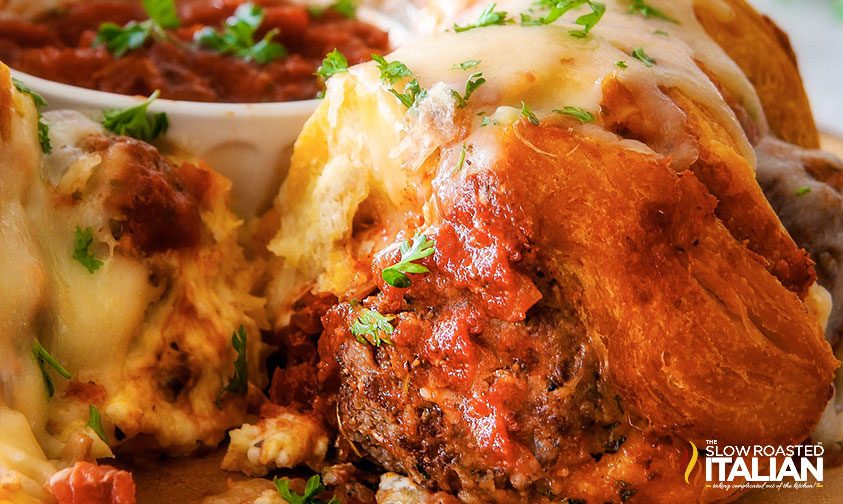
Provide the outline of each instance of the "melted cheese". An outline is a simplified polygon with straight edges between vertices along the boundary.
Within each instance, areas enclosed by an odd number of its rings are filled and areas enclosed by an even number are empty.
[[[603,85],[614,78],[632,92],[647,113],[663,126],[662,155],[669,156],[679,171],[697,161],[696,143],[685,132],[685,114],[664,92],[674,88],[705,109],[711,119],[724,127],[746,161],[747,171],[755,167],[755,153],[732,109],[698,63],[702,64],[751,114],[759,131],[766,131],[764,114],[752,85],[737,66],[705,32],[696,19],[692,0],[650,2],[678,20],[679,24],[628,13],[628,2],[608,1],[606,13],[586,39],[569,35],[585,8],[573,10],[551,25],[527,26],[511,24],[478,28],[458,33],[451,31],[419,37],[385,58],[389,61],[401,61],[416,75],[427,94],[408,111],[389,91],[402,91],[409,78],[390,85],[383,82],[375,62],[364,63],[330,79],[325,100],[308,123],[297,143],[290,173],[275,203],[281,228],[268,247],[277,257],[268,294],[275,323],[285,325],[293,302],[310,288],[340,295],[370,289],[369,276],[359,260],[381,237],[352,237],[354,217],[361,205],[376,203],[384,235],[401,228],[408,218],[421,218],[408,210],[425,204],[440,160],[456,166],[463,144],[472,146],[472,165],[479,168],[497,158],[494,136],[484,134],[480,113],[501,123],[519,120],[522,101],[545,121],[568,121],[552,111],[573,105],[597,114],[603,100]],[[435,14],[442,27],[473,22],[487,2],[467,2],[474,6],[466,10],[454,6]],[[601,137],[634,150],[651,152],[653,147],[631,140],[622,140],[595,125],[578,126],[584,134]],[[452,92],[464,93],[468,77],[479,71],[487,81],[474,92],[465,109],[457,109]],[[503,0],[497,6],[516,20],[521,12],[540,17],[531,0]],[[644,48],[658,63],[650,68],[631,55],[635,48]],[[478,66],[464,71],[455,66],[468,60],[480,60]],[[718,15],[729,16],[728,5],[717,3]],[[618,68],[617,61],[625,61],[627,69]]]
[[[246,407],[266,380],[262,368],[264,349],[259,337],[259,327],[265,325],[262,299],[250,294],[261,272],[261,262],[247,264],[236,238],[241,224],[225,206],[230,183],[209,171],[201,216],[205,228],[200,246],[146,256],[121,248],[110,230],[112,216],[105,201],[115,188],[110,179],[124,169],[145,169],[132,164],[131,151],[115,143],[115,154],[105,159],[78,146],[89,135],[105,135],[99,126],[73,113],[48,113],[53,153],[42,157],[37,138],[37,114],[29,97],[12,91],[6,67],[0,66],[0,76],[6,75],[4,91],[10,102],[9,129],[0,139],[0,273],[6,279],[0,283],[0,463],[0,499],[47,498],[41,488],[51,473],[78,459],[108,457],[113,452],[86,424],[91,401],[100,408],[105,433],[113,447],[142,434],[148,438],[145,446],[175,454],[188,453],[204,445],[215,446],[229,429],[245,421]],[[248,398],[226,393],[219,408],[214,403],[232,374],[236,353],[231,343],[232,332],[242,325],[248,334],[247,359],[251,390]],[[35,338],[71,373],[76,390],[50,369],[56,395],[48,399],[43,377],[32,352]],[[76,226],[93,228],[95,253],[104,263],[93,275],[72,257]],[[117,440],[116,427],[126,436]]]

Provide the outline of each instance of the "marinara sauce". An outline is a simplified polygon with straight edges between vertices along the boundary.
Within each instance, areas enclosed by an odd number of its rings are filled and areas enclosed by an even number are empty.
[[[255,0],[250,2],[263,8],[265,17],[255,37],[257,41],[274,28],[280,33],[272,40],[285,46],[286,55],[263,65],[198,47],[193,42],[194,33],[208,25],[219,30],[244,0],[181,0],[176,2],[181,26],[167,32],[167,39],[151,38],[141,47],[118,57],[94,43],[100,26],[107,21],[122,26],[131,21],[144,21],[147,16],[139,1],[112,1],[77,1],[32,21],[0,18],[0,60],[17,70],[51,80],[87,88],[129,95],[149,95],[157,88],[165,99],[207,102],[252,103],[314,99],[322,88],[321,80],[314,74],[325,55],[336,48],[353,64],[368,60],[373,53],[382,54],[389,51],[388,35],[376,27],[355,19],[349,19],[331,8],[317,14],[305,7],[280,0]]]

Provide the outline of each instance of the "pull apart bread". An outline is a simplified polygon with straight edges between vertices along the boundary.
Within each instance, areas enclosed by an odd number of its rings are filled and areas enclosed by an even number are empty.
[[[229,182],[201,164],[173,164],[147,143],[106,133],[99,125],[73,112],[47,112],[52,153],[43,155],[38,136],[39,116],[31,95],[15,89],[6,66],[0,66],[0,375],[0,502],[53,502],[52,494],[61,502],[104,502],[103,490],[114,491],[113,502],[134,502],[131,478],[124,472],[79,461],[132,452],[182,454],[219,444],[228,429],[244,423],[248,404],[265,384],[260,370],[263,350],[258,327],[266,324],[263,299],[250,293],[261,272],[260,263],[247,263],[235,237],[240,223],[227,208]],[[231,334],[246,334],[249,386],[228,387],[238,355]],[[67,481],[75,481],[75,497],[69,497]]]
[[[787,38],[743,1],[685,1],[647,1],[661,16],[630,12],[628,1],[607,1],[602,19],[587,33],[575,22],[588,6],[548,23],[510,22],[453,30],[414,41],[378,62],[362,64],[332,78],[323,101],[298,140],[290,173],[266,222],[276,228],[267,298],[276,334],[293,358],[273,378],[274,401],[314,407],[336,428],[340,457],[367,459],[413,480],[396,483],[391,475],[379,498],[388,503],[390,488],[443,490],[466,502],[629,502],[708,502],[734,499],[737,491],[707,488],[700,470],[684,481],[691,442],[700,447],[709,439],[732,445],[799,443],[811,434],[829,400],[837,362],[822,332],[830,310],[828,292],[817,284],[814,261],[790,236],[758,185],[758,173],[771,179],[773,156],[785,172],[815,173],[807,160],[822,158],[824,171],[811,183],[839,205],[839,163],[816,152],[817,135]],[[513,20],[542,18],[549,11],[530,1],[511,1],[493,8]],[[809,209],[804,201],[783,197],[795,228]],[[800,246],[839,247],[839,233],[830,246],[805,235]],[[318,340],[318,357],[299,350],[308,339]],[[829,259],[822,284],[833,289],[834,272]],[[311,356],[319,362],[315,374],[301,370]],[[474,22],[485,4],[459,22]]]

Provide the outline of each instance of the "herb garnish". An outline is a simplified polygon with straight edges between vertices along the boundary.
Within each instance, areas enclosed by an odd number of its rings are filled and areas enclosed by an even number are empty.
[[[546,6],[550,6],[550,10],[545,16],[538,18],[534,18],[527,14],[521,13],[521,24],[526,26],[545,25],[553,23],[569,11],[575,8],[586,5],[590,7],[592,12],[581,16],[575,20],[576,24],[583,26],[583,30],[573,30],[569,32],[571,36],[579,38],[585,38],[604,15],[606,8],[604,3],[588,0],[563,0],[558,2],[548,1],[541,2]]]
[[[621,60],[620,60],[615,63],[615,64],[618,68],[625,69],[629,68],[628,67],[628,65],[625,61]]]
[[[482,72],[478,72],[471,75],[467,81],[465,87],[465,92],[463,96],[457,91],[452,89],[451,94],[455,99],[457,104],[457,108],[463,108],[467,106],[467,103],[471,95],[482,85],[486,82]]]
[[[806,186],[799,188],[795,193],[795,195],[799,197],[804,196],[812,192],[812,188],[807,186]]]
[[[348,71],[348,62],[346,57],[339,51],[335,48],[332,52],[328,53],[323,60],[322,64],[317,68],[316,75],[325,80],[339,73],[343,73]]]
[[[501,11],[495,11],[496,3],[491,3],[483,11],[476,22],[463,26],[454,25],[453,28],[456,33],[464,32],[472,29],[496,25],[505,25],[508,21],[508,16],[507,12]]]
[[[400,245],[401,257],[399,262],[382,270],[382,277],[385,282],[393,287],[406,288],[411,285],[411,279],[405,274],[421,274],[430,272],[428,268],[414,262],[430,256],[435,253],[435,242],[423,234],[416,233],[411,242],[405,239]],[[464,152],[462,158],[464,163]]]
[[[331,9],[348,19],[354,19],[356,15],[356,0],[337,0],[335,3],[327,7],[314,6],[310,6],[309,9],[310,14],[315,17],[321,16],[326,10]]]
[[[413,78],[405,86],[403,94],[390,87],[389,92],[395,96],[408,108],[412,107],[418,100],[422,99],[427,95],[426,90],[422,89],[417,77],[413,73],[405,64],[399,61],[387,62],[384,57],[376,54],[372,54],[372,58],[377,64],[379,70],[381,80],[392,85],[405,78]]]
[[[37,126],[38,134],[38,138],[41,150],[45,154],[49,154],[53,151],[49,135],[49,125],[39,110],[47,104],[46,100],[38,93],[34,91],[13,76],[12,81],[18,92],[28,95],[31,97],[38,112],[38,121]]]
[[[247,350],[247,335],[244,326],[241,325],[238,330],[232,333],[231,342],[232,346],[237,353],[237,356],[234,363],[234,373],[227,383],[219,393],[215,402],[217,407],[220,408],[221,398],[225,392],[230,392],[237,395],[245,396],[248,389],[248,373],[246,352]]]
[[[33,354],[40,369],[47,389],[48,397],[52,398],[55,392],[55,387],[46,369],[45,364],[49,365],[53,369],[62,377],[69,380],[72,375],[42,346],[38,340],[34,340],[33,345]]]
[[[571,106],[567,106],[562,109],[553,110],[553,112],[558,114],[565,115],[578,119],[581,123],[590,123],[595,121],[595,117],[592,113],[585,110],[581,108]]]
[[[100,268],[104,263],[100,260],[95,258],[91,248],[94,242],[93,230],[90,226],[84,229],[78,226],[75,228],[74,249],[71,257],[76,260],[92,274]]]
[[[461,147],[460,157],[459,158],[456,166],[453,173],[458,172],[462,170],[465,164],[467,155],[467,148],[466,143],[463,143]]]
[[[390,321],[395,317],[391,315],[385,316],[373,309],[363,309],[350,327],[350,331],[359,343],[364,344],[368,343],[376,347],[380,347],[382,343],[392,346],[391,336],[395,330]]]
[[[103,113],[104,118],[102,124],[108,130],[118,135],[129,136],[147,142],[156,138],[165,133],[169,127],[169,122],[165,113],[147,114],[148,106],[159,96],[160,91],[156,90],[147,100],[138,105],[120,110],[110,110]]]
[[[276,477],[273,481],[278,492],[284,500],[290,504],[339,504],[339,500],[333,496],[330,501],[325,501],[315,498],[325,491],[325,487],[322,483],[319,475],[314,475],[308,479],[304,493],[300,495],[289,489],[289,478],[280,479]]]
[[[479,60],[467,60],[461,63],[452,65],[451,69],[458,70],[462,70],[466,71],[473,68],[475,68],[482,62]]]
[[[119,58],[129,51],[143,46],[150,37],[166,38],[165,29],[176,28],[180,26],[180,22],[177,16],[174,0],[143,0],[143,6],[150,19],[142,22],[131,21],[122,27],[116,24],[107,22],[100,25],[94,45],[99,46],[104,45],[114,56]]]
[[[569,34],[577,38],[586,38],[595,25],[600,21],[604,14],[606,9],[605,4],[593,1],[589,1],[588,4],[592,11],[593,12],[581,16],[575,20],[576,24],[583,26],[583,29],[569,31]]]
[[[249,62],[253,61],[262,65],[286,56],[286,50],[283,45],[273,42],[272,39],[279,33],[278,29],[270,30],[261,40],[256,42],[254,37],[265,18],[264,10],[259,6],[249,3],[244,3],[237,8],[233,16],[226,19],[224,29],[220,32],[211,27],[206,27],[196,32],[194,36],[194,41],[197,45],[222,54],[233,55]]]
[[[98,409],[93,405],[89,404],[89,418],[85,426],[92,429],[102,441],[108,444],[108,439],[104,431],[103,427],[100,413]]]
[[[527,119],[531,124],[536,125],[540,124],[539,120],[535,114],[527,104],[523,101],[521,101],[521,115]]]
[[[499,125],[498,121],[489,117],[484,117],[482,121],[481,122],[481,127],[485,127],[491,125]]]
[[[679,24],[679,21],[671,17],[660,10],[647,4],[644,0],[632,0],[629,9],[629,13],[639,14],[646,18],[658,18],[672,23]]]
[[[647,54],[643,48],[637,48],[632,51],[632,56],[640,61],[647,67],[651,67],[656,64],[656,60],[651,57]]]

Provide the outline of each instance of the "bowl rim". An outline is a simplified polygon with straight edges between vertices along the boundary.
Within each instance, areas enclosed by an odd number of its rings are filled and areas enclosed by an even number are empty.
[[[161,111],[176,114],[199,116],[250,116],[248,117],[310,114],[322,100],[316,98],[308,100],[301,100],[285,102],[238,103],[201,102],[164,99],[159,98],[150,105],[150,110]],[[79,105],[104,110],[126,108],[142,102],[148,97],[133,95],[127,95],[91,89],[50,80],[10,68],[12,76],[20,80],[40,93],[56,96],[61,96]]]

